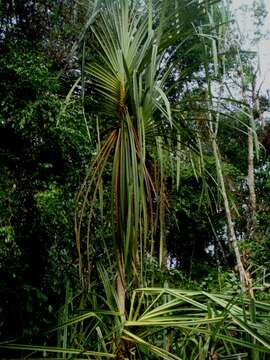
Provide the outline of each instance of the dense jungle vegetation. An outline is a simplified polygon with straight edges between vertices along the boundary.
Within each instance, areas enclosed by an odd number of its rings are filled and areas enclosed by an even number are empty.
[[[228,3],[216,0],[2,0],[0,5],[0,165],[0,359],[28,359],[32,358],[63,359],[163,359],[172,360],[241,359],[270,360],[270,154],[269,98],[261,90],[257,53],[242,50],[242,38]],[[254,1],[254,19],[260,36],[260,26],[266,15],[263,2]]]

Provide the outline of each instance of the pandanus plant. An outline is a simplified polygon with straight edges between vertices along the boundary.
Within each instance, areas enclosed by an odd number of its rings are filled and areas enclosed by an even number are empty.
[[[166,155],[171,163],[174,157],[177,169],[177,183],[179,183],[179,145],[182,138],[190,144],[188,148],[197,151],[199,158],[203,157],[202,134],[208,132],[208,142],[217,145],[213,129],[216,119],[220,117],[221,106],[214,103],[210,85],[213,76],[223,87],[224,78],[218,73],[220,59],[224,62],[225,51],[222,56],[218,56],[218,45],[222,50],[223,36],[227,33],[226,16],[220,17],[223,22],[220,27],[209,10],[214,8],[206,2],[197,2],[197,13],[193,14],[195,20],[201,11],[208,20],[207,26],[196,29],[194,25],[186,24],[182,14],[184,1],[151,1],[105,0],[100,3],[100,10],[94,22],[90,27],[96,52],[95,59],[85,68],[90,79],[95,102],[95,111],[98,115],[101,123],[107,121],[112,125],[93,162],[78,197],[78,211],[76,219],[76,234],[79,256],[80,270],[83,278],[83,258],[81,248],[81,230],[87,201],[94,203],[106,164],[112,160],[112,205],[114,246],[117,260],[117,289],[120,312],[125,319],[126,290],[131,282],[134,288],[143,285],[140,281],[140,271],[143,259],[147,252],[153,255],[154,249],[158,249],[160,267],[166,263],[166,251],[164,223],[166,202],[165,189],[165,172],[164,159]],[[190,114],[186,111],[181,113],[180,107],[172,109],[168,97],[169,90],[167,80],[171,73],[178,66],[173,61],[175,52],[180,51],[183,44],[189,41],[192,36],[197,36],[197,47],[201,47],[201,55],[204,59],[206,93],[190,105]],[[93,205],[91,205],[88,220],[86,248],[88,267],[83,285],[89,289],[89,280],[86,275],[92,271],[89,261],[91,257],[90,230]],[[241,264],[239,250],[234,236],[232,241],[239,267]],[[159,229],[158,244],[154,246],[154,228]],[[205,105],[199,105],[196,112],[192,109],[198,100]],[[225,205],[228,203],[223,185],[222,191]],[[152,171],[153,162],[158,164],[157,171]],[[218,180],[222,183],[223,175],[218,172]],[[201,174],[204,165],[198,160]],[[152,173],[158,174],[158,182],[153,178]],[[244,281],[244,269],[240,268],[240,272]],[[215,69],[210,75],[211,66]],[[215,157],[220,156],[214,150]],[[228,224],[232,225],[231,216]]]
[[[81,251],[81,229],[87,200],[92,194],[92,201],[96,197],[105,165],[112,160],[113,165],[112,176],[112,196],[113,232],[117,261],[117,287],[120,313],[125,317],[125,295],[128,283],[132,282],[136,286],[140,285],[139,276],[142,260],[148,250],[152,255],[155,247],[159,249],[160,266],[164,261],[165,241],[164,220],[166,199],[164,181],[165,176],[163,163],[165,146],[167,154],[172,134],[176,140],[181,126],[173,117],[169,101],[163,87],[172,68],[170,62],[173,49],[181,45],[183,27],[185,31],[185,39],[189,39],[188,28],[193,32],[192,24],[183,26],[177,1],[151,1],[145,2],[122,0],[113,1],[105,0],[100,6],[100,11],[91,29],[96,47],[96,60],[87,65],[86,70],[91,82],[96,104],[95,109],[100,119],[100,123],[107,121],[113,124],[97,155],[87,176],[78,198],[81,204],[77,215],[76,232],[81,272],[83,274],[83,263]],[[156,215],[160,221],[160,233],[158,246],[153,245],[153,232]],[[157,183],[151,176],[151,165],[154,154],[159,166]],[[87,252],[88,258],[91,246],[87,236]],[[94,207],[90,207],[90,219]],[[204,7],[197,5],[200,11]],[[80,197],[85,199],[80,201]]]
[[[100,122],[109,121],[113,125],[99,150],[79,195],[84,198],[77,216],[77,241],[81,271],[83,275],[83,262],[81,252],[80,230],[84,217],[84,211],[89,197],[93,203],[97,195],[101,182],[103,170],[108,162],[112,160],[112,197],[113,233],[117,267],[115,299],[122,323],[122,329],[126,325],[128,310],[126,297],[128,287],[131,283],[133,288],[145,285],[141,282],[140,272],[145,254],[154,252],[154,229],[159,221],[159,236],[158,251],[160,267],[166,261],[165,252],[165,237],[164,222],[166,202],[165,189],[165,168],[164,159],[166,154],[170,162],[174,158],[176,164],[177,186],[179,182],[179,158],[180,140],[184,138],[189,142],[188,150],[195,150],[192,156],[198,152],[199,173],[204,171],[201,159],[204,150],[212,146],[217,168],[217,176],[225,206],[233,245],[244,290],[245,276],[235,235],[222,170],[216,135],[217,124],[222,111],[220,89],[216,97],[212,93],[211,82],[216,81],[222,90],[224,81],[223,67],[226,50],[224,46],[224,38],[228,32],[226,15],[223,11],[221,18],[223,22],[221,26],[215,23],[214,13],[202,2],[198,4],[198,9],[203,11],[209,22],[207,26],[196,29],[190,28],[190,33],[183,36],[181,18],[179,12],[179,2],[173,1],[165,4],[159,1],[137,2],[122,0],[113,1],[105,0],[101,6],[101,10],[91,29],[96,47],[96,56],[94,61],[88,65],[87,72],[92,84],[92,89]],[[172,109],[166,92],[167,78],[177,65],[170,61],[176,51],[188,39],[192,32],[196,36],[204,58],[203,65],[206,87],[200,98],[190,104],[190,114],[181,111],[179,107]],[[89,235],[93,206],[91,204],[87,240],[87,258],[89,259],[91,248]],[[158,162],[158,182],[152,177],[152,166],[154,162]],[[202,145],[204,133],[210,146]],[[169,16],[167,8],[172,6],[174,11]],[[123,341],[120,347],[122,353],[126,352]],[[164,29],[171,29],[164,36]],[[220,56],[217,51],[224,51]],[[86,282],[86,288],[90,285]]]

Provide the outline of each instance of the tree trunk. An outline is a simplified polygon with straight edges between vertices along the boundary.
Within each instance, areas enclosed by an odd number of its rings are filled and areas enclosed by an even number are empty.
[[[253,133],[253,129],[250,127],[248,131],[248,183],[249,191],[250,213],[250,217],[249,221],[248,228],[249,235],[251,235],[255,229],[256,223],[256,199],[255,186],[254,165],[254,146]]]
[[[117,289],[118,301],[118,305],[120,316],[123,322],[125,322],[126,318],[126,310],[125,306],[126,300],[126,294],[125,275],[125,271],[123,261],[122,262],[119,258],[118,270],[117,277]]]
[[[246,293],[248,286],[248,280],[247,275],[242,262],[241,257],[240,251],[238,245],[236,236],[230,208],[226,189],[224,179],[220,158],[219,153],[218,146],[213,134],[212,133],[213,138],[212,139],[212,145],[216,164],[217,174],[220,183],[222,195],[224,203],[225,211],[226,214],[230,238],[235,255],[236,258],[237,268],[239,272],[242,291]]]

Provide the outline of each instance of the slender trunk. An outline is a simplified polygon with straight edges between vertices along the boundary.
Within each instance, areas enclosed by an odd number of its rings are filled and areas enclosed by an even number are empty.
[[[126,309],[125,305],[126,301],[126,294],[125,275],[125,271],[123,261],[122,262],[119,258],[118,270],[117,277],[117,288],[118,302],[118,306],[120,315],[123,322],[126,320]]]
[[[212,141],[212,145],[216,164],[217,174],[220,183],[221,189],[227,220],[230,238],[235,255],[238,269],[240,277],[241,286],[243,292],[246,292],[248,284],[247,283],[247,275],[242,262],[239,248],[232,219],[231,210],[229,204],[229,202],[225,185],[223,173],[219,153],[218,146],[215,138],[213,136]]]
[[[217,174],[221,189],[224,204],[228,227],[230,239],[234,252],[236,260],[238,272],[239,272],[241,287],[243,292],[246,292],[249,286],[248,278],[242,261],[240,252],[235,232],[234,224],[233,224],[231,211],[227,194],[220,157],[218,145],[216,139],[218,131],[220,109],[223,90],[224,80],[224,73],[219,89],[219,91],[217,107],[215,123],[215,128],[214,125],[211,110],[211,106],[213,102],[212,96],[211,83],[208,79],[208,94],[207,99],[208,105],[209,127],[212,144],[213,151],[215,159]],[[206,66],[206,74],[208,74],[208,70]]]
[[[240,71],[241,81],[241,85],[242,97],[246,104],[246,110],[249,115],[248,141],[248,177],[247,177],[249,192],[249,206],[250,210],[249,215],[247,226],[247,231],[249,236],[251,236],[255,228],[256,224],[256,198],[255,187],[254,164],[254,120],[253,109],[256,106],[259,113],[259,104],[257,100],[257,97],[255,93],[255,85],[256,75],[253,79],[252,84],[252,102],[253,108],[250,108],[249,101],[246,89],[245,80],[245,76],[241,59],[239,54],[239,58]]]
[[[256,225],[256,200],[255,185],[254,164],[254,147],[253,132],[252,128],[249,128],[248,133],[248,183],[249,191],[250,213],[250,217],[248,227],[249,236],[253,233]]]
[[[123,282],[123,281],[120,274],[118,274],[117,279],[117,290],[119,305],[119,310],[122,320],[125,320],[125,297],[126,297],[125,293],[125,288]]]
[[[164,169],[165,153],[162,147],[160,138],[158,138],[157,141],[159,164],[160,167],[158,176],[159,190],[159,204],[158,208],[159,214],[159,228],[160,232],[159,237],[159,264],[161,269],[164,270],[167,268],[167,254],[166,231],[165,223],[166,201],[166,196],[165,192],[166,184],[166,178]]]
[[[123,254],[119,254],[118,266],[117,279],[117,290],[118,308],[120,315],[122,325],[121,325],[123,328],[126,320],[126,277],[125,268],[123,260]],[[121,339],[117,347],[116,356],[116,360],[125,360],[129,358],[127,356],[128,352],[128,344],[125,339]]]
[[[162,184],[161,185],[160,196],[160,200],[159,219],[160,225],[159,223],[160,229],[160,249],[159,254],[160,260],[159,258],[161,270],[165,270],[167,267],[167,247],[166,236],[165,217],[166,205],[164,180],[162,175],[161,180]]]

